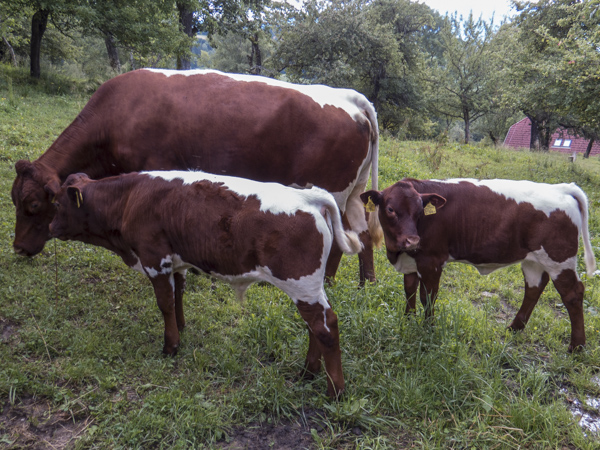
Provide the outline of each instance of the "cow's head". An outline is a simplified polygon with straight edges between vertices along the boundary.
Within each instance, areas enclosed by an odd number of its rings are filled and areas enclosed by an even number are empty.
[[[13,203],[16,208],[16,219],[15,236],[13,247],[16,253],[25,256],[34,256],[43,250],[45,243],[49,238],[48,227],[54,215],[55,210],[52,199],[60,187],[60,182],[57,176],[53,178],[43,177],[42,173],[32,162],[21,160],[15,164],[17,176],[13,184],[11,195]]]
[[[401,181],[382,191],[368,191],[361,194],[361,199],[366,206],[371,202],[379,207],[379,219],[383,229],[386,248],[388,253],[388,257],[404,252],[418,250],[420,243],[420,239],[417,227],[420,219],[433,208],[438,209],[444,206],[446,199],[435,193],[420,194],[416,191],[411,183],[407,181]]]
[[[56,213],[49,227],[51,237],[57,238],[63,240],[82,240],[87,234],[88,229],[87,222],[87,212],[84,206],[86,197],[84,191],[86,185],[92,182],[86,174],[71,174],[66,180],[57,193],[55,199]]]

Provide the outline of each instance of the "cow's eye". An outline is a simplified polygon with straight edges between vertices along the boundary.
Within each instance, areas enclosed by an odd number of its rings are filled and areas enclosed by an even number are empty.
[[[391,207],[387,207],[387,212],[391,214],[393,214],[395,212],[393,208]]]
[[[30,204],[30,211],[32,212],[36,212],[40,207],[40,202],[35,201]]]

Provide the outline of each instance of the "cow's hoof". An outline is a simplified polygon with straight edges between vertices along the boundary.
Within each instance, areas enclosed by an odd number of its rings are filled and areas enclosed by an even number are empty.
[[[337,389],[331,389],[331,391],[328,387],[327,393],[329,398],[333,400],[340,400],[344,397],[345,388]]]
[[[525,327],[525,323],[524,323],[520,321],[514,321],[506,328],[509,330],[513,332],[522,331]]]
[[[168,356],[175,357],[178,351],[178,346],[172,347],[163,346],[163,354],[166,356]]]
[[[575,344],[570,344],[568,348],[568,353],[577,353],[583,351],[585,348],[585,344],[573,345]]]

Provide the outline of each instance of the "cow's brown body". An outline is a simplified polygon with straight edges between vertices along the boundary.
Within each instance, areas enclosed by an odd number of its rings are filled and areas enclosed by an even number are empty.
[[[18,211],[14,245],[16,253],[29,256],[39,253],[44,247],[53,213],[49,200],[69,174],[83,172],[95,179],[141,170],[197,169],[212,173],[299,186],[316,185],[332,193],[350,228],[358,233],[366,246],[361,259],[362,278],[374,279],[371,242],[359,196],[366,186],[371,165],[376,186],[378,139],[377,121],[372,105],[356,91],[316,86],[300,86],[260,77],[234,75],[210,71],[157,71],[143,69],[118,76],[102,85],[74,121],[41,157],[32,163],[20,160],[16,165],[17,176],[11,195]],[[333,277],[342,253],[337,249],[333,252],[327,274]]]
[[[404,276],[407,301],[407,313],[415,310],[415,296],[420,286],[420,298],[428,316],[433,315],[433,306],[437,296],[442,269],[447,262],[456,261],[474,265],[484,275],[502,267],[520,262],[525,280],[525,294],[523,304],[509,328],[517,330],[524,328],[540,296],[550,279],[560,294],[569,314],[572,327],[570,351],[585,344],[583,305],[584,288],[577,275],[577,255],[580,233],[583,238],[588,274],[594,273],[595,261],[589,238],[587,197],[575,184],[552,185],[510,180],[418,180],[406,179],[380,192],[371,190],[360,196],[366,204],[369,199],[379,207],[379,219],[383,228],[388,260]]]
[[[310,343],[306,361],[306,373],[311,374],[319,370],[322,355],[328,376],[328,394],[336,397],[344,388],[337,319],[328,302],[323,285],[326,263],[334,237],[341,249],[348,253],[356,253],[362,248],[356,233],[344,232],[336,203],[330,194],[318,188],[299,190],[272,183],[261,183],[239,178],[217,176],[200,172],[151,172],[142,174],[134,173],[93,181],[83,174],[70,175],[56,197],[57,212],[49,228],[53,237],[77,240],[104,247],[118,254],[126,264],[146,274],[152,282],[165,325],[164,354],[175,354],[180,343],[179,331],[185,326],[182,301],[186,269],[194,268],[230,283],[240,299],[251,282],[267,281],[282,289],[291,297],[309,328]]]

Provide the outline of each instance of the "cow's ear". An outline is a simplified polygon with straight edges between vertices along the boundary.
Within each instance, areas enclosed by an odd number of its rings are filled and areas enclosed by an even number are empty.
[[[58,180],[56,179],[51,179],[44,187],[45,192],[52,198],[54,198],[59,191],[60,189],[60,184]]]
[[[437,194],[431,193],[433,194],[421,194],[421,196],[423,203],[424,207],[427,207],[428,204],[432,205],[435,209],[439,209],[443,207],[446,203],[446,199],[443,197]]]
[[[87,174],[83,173],[76,173],[68,176],[64,183],[65,188],[66,187],[71,186],[76,183],[81,181],[85,181],[89,180],[89,178]]]
[[[365,206],[366,207],[370,206],[372,203],[374,206],[378,206],[381,204],[382,200],[382,193],[378,191],[374,190],[370,190],[365,192],[361,194],[360,195],[361,200]]]
[[[70,186],[68,187],[67,188],[67,194],[70,201],[76,204],[79,209],[83,204],[83,196],[81,191],[78,187]]]
[[[33,165],[30,161],[24,160],[19,160],[15,165],[15,169],[17,174],[22,176],[31,174],[33,171],[34,166]]]

